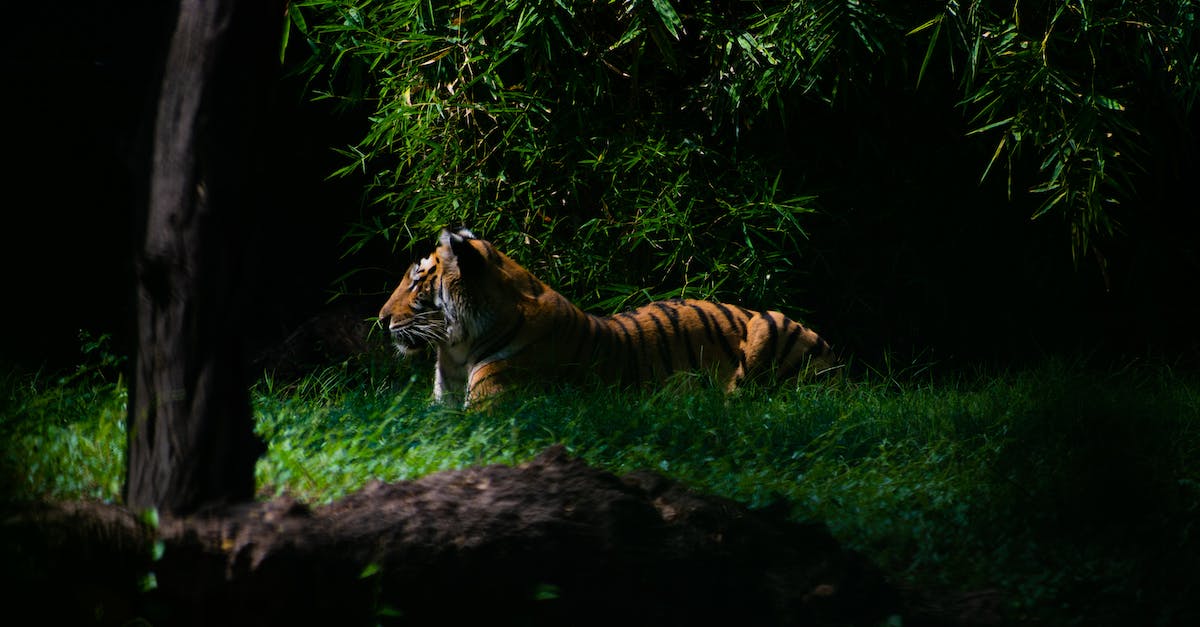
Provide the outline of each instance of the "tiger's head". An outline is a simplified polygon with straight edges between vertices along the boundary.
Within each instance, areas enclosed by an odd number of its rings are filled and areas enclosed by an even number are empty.
[[[403,355],[433,344],[453,345],[484,336],[500,316],[515,311],[515,301],[529,290],[517,286],[542,286],[540,282],[518,264],[499,251],[490,243],[475,236],[469,229],[442,229],[437,247],[433,253],[412,265],[379,313],[379,321],[391,334],[393,342]]]

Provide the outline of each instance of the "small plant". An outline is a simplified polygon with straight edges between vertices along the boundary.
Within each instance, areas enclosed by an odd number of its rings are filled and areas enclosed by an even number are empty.
[[[56,498],[90,497],[112,502],[119,499],[124,478],[125,429],[127,390],[121,370],[125,359],[112,353],[109,335],[95,337],[81,330],[80,338],[83,361],[72,371],[57,376],[40,371],[29,374],[10,372],[6,377],[9,391],[0,421],[0,440],[6,453],[0,464],[0,474],[8,485],[16,486],[12,496]]]

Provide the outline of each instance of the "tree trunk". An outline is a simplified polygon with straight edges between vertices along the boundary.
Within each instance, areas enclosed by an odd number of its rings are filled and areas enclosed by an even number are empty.
[[[128,461],[125,500],[130,508],[156,507],[168,513],[185,514],[206,505],[251,499],[254,492],[254,464],[263,447],[253,431],[242,353],[241,320],[245,298],[238,279],[242,263],[244,214],[255,204],[254,179],[245,175],[254,163],[254,131],[279,68],[275,59],[284,4],[283,0],[182,0],[166,63],[155,126],[149,200],[144,243],[138,259],[136,292],[138,339],[128,423]]]

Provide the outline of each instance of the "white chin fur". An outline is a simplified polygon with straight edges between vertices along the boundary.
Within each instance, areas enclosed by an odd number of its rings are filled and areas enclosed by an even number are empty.
[[[407,357],[419,351],[420,347],[411,346],[398,341],[393,343],[401,357]]]

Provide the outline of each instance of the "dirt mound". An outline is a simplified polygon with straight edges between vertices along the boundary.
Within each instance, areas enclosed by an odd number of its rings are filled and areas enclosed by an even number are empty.
[[[822,525],[793,523],[777,513],[749,510],[735,502],[697,493],[653,473],[637,473],[621,477],[594,469],[554,447],[529,463],[514,467],[498,465],[435,474],[412,482],[373,485],[328,506],[312,508],[285,498],[228,508],[201,516],[163,520],[156,531],[120,507],[80,503],[28,506],[4,516],[5,588],[44,622],[92,620],[115,624],[139,615],[158,625],[310,624],[671,625],[723,623],[753,625],[873,625],[897,615],[905,625],[992,622],[990,613],[975,611],[975,617],[957,617],[896,590],[862,557],[841,547]],[[136,581],[153,571],[156,588],[138,593]],[[161,542],[161,557],[151,559],[156,539]]]

